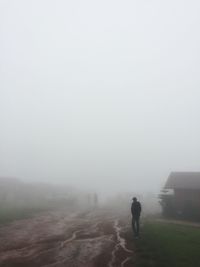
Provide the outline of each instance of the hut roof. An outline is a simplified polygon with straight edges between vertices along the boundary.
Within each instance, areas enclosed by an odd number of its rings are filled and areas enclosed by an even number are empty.
[[[167,181],[164,187],[166,189],[200,189],[200,172],[172,172],[169,176]]]

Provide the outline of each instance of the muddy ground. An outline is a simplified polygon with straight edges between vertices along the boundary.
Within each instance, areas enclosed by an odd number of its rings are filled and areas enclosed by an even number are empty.
[[[130,225],[128,218],[114,214],[107,210],[99,209],[95,211],[87,211],[74,213],[63,210],[43,213],[28,219],[17,221],[5,226],[0,226],[0,267],[90,267],[116,267],[120,266],[125,267],[134,266],[134,246],[130,238],[124,238],[126,232]]]

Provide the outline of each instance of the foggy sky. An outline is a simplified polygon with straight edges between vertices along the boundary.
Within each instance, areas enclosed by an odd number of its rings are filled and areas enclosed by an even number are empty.
[[[199,171],[200,149],[200,103],[200,33],[199,1],[187,1],[129,0],[125,1],[107,0],[96,1],[88,0],[83,1],[45,0],[0,0],[0,176],[17,177],[30,181],[66,182],[68,184],[101,191],[156,191],[163,185],[170,171]]]

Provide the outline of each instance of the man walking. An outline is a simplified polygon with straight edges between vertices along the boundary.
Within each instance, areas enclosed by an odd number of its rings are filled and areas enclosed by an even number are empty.
[[[138,202],[136,197],[134,197],[133,200],[131,207],[132,219],[132,226],[135,237],[138,237],[139,235],[140,226],[139,223],[141,211],[141,205],[139,201]]]

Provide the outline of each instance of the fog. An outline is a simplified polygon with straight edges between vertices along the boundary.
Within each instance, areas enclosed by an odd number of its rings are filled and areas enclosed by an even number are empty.
[[[34,0],[2,1],[0,6],[0,177],[16,177],[26,182],[40,182],[59,183],[95,192],[110,194],[121,192],[159,192],[171,171],[199,171],[200,137],[199,117],[200,79],[200,39],[199,30],[200,22],[199,11],[200,5],[198,1],[168,1],[164,2],[156,0],[148,1],[116,1],[112,0],[92,1]]]

